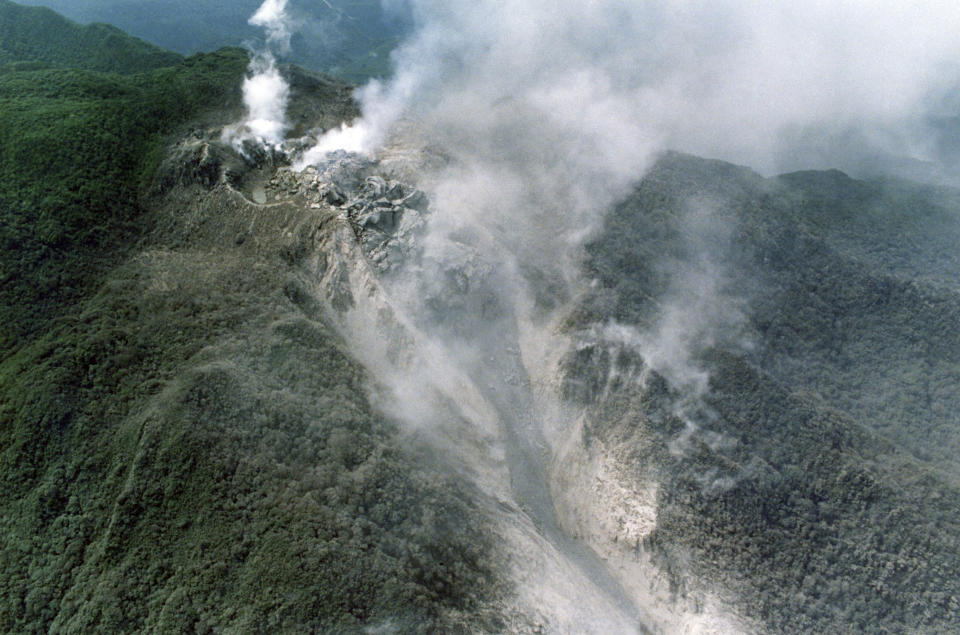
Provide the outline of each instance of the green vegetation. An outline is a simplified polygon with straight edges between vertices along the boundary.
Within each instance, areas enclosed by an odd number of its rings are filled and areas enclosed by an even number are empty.
[[[295,203],[296,195],[262,208],[229,187],[270,178],[268,165],[253,166],[219,141],[218,126],[240,117],[240,85],[248,57],[236,48],[180,60],[104,27],[82,27],[0,1],[0,64],[0,422],[0,632],[352,632],[383,627],[416,632],[502,631],[503,566],[478,495],[415,438],[405,437],[367,401],[370,381],[317,308],[330,289],[316,289],[316,270],[334,266],[318,251],[332,212]],[[702,578],[732,593],[745,613],[782,632],[947,632],[960,621],[960,491],[956,476],[960,437],[955,420],[960,364],[960,255],[960,194],[894,181],[861,182],[837,172],[797,173],[770,180],[728,164],[668,154],[609,217],[605,228],[587,248],[587,265],[597,284],[567,325],[573,331],[612,319],[644,329],[655,324],[681,273],[709,263],[720,279],[715,288],[738,301],[743,323],[723,324],[711,346],[690,352],[711,378],[709,393],[698,400],[698,428],[678,443],[687,428],[676,407],[685,396],[653,373],[641,392],[632,378],[643,362],[634,350],[584,345],[566,359],[567,399],[588,410],[584,441],[620,442],[634,464],[660,476],[657,529],[645,545],[681,595],[700,591],[687,583]],[[294,129],[334,125],[356,113],[344,84],[284,67],[291,77]]]
[[[24,0],[21,4],[45,6],[80,23],[108,23],[166,49],[186,55],[231,46],[238,46],[261,35],[257,28],[247,24],[247,20],[256,10],[263,0],[238,0],[228,3],[205,0],[145,0],[138,2],[134,0]]]
[[[464,612],[475,622],[473,601],[489,583],[484,530],[457,483],[440,476],[396,446],[391,428],[376,418],[365,401],[364,376],[323,326],[301,315],[281,291],[280,259],[260,263],[233,253],[200,253],[189,250],[145,252],[111,273],[97,295],[84,302],[81,312],[0,366],[0,529],[5,537],[0,549],[0,631],[201,632],[225,628],[247,632],[352,630],[369,621],[391,619],[412,629],[456,627],[436,613],[444,605]]]
[[[81,22],[107,22],[161,47],[184,54],[213,50],[227,46],[244,46],[263,39],[263,31],[247,22],[263,0],[238,0],[228,3],[214,0],[26,0],[26,4],[42,4]],[[331,0],[317,3],[289,3],[288,12],[297,26],[288,61],[358,83],[390,72],[389,54],[410,27],[410,17],[385,13],[379,0]]]
[[[26,7],[4,0],[0,0],[0,66],[13,62],[40,62],[56,67],[74,68],[126,74],[151,70],[176,64],[181,60],[180,56],[130,36],[115,27],[104,24],[81,26],[44,7]]]
[[[157,164],[166,135],[206,111],[237,112],[240,102],[239,85],[248,59],[241,50],[225,50],[214,54],[194,56],[172,67],[125,76],[73,69],[0,69],[0,282],[0,319],[5,324],[0,349],[5,355],[83,295],[91,281],[116,259],[116,253],[142,230],[148,220],[142,216],[138,196]]]
[[[397,37],[370,42],[370,48],[366,51],[358,51],[351,57],[344,57],[336,61],[329,68],[329,72],[346,81],[356,84],[362,84],[371,78],[380,78],[389,76],[393,69],[391,59],[391,52],[400,44],[401,39]]]
[[[697,285],[698,291],[719,294],[695,321],[714,326],[712,342],[691,348],[692,364],[710,373],[710,392],[694,401],[654,374],[642,391],[623,379],[608,385],[609,377],[631,377],[644,363],[636,351],[588,345],[566,361],[566,398],[591,409],[587,437],[614,444],[628,438],[634,463],[659,472],[658,528],[645,547],[671,576],[677,594],[698,592],[687,580],[707,579],[734,596],[746,615],[760,618],[775,632],[948,632],[960,621],[960,495],[956,387],[960,381],[960,306],[956,246],[960,233],[960,192],[901,182],[854,180],[837,171],[797,173],[770,180],[729,164],[668,153],[608,219],[605,229],[588,248],[590,269],[600,284],[568,325],[572,330],[611,318],[644,330],[654,328],[665,304],[695,312],[693,300],[671,295],[687,271],[714,276],[714,285]],[[730,322],[710,313],[725,299],[736,302],[742,318]],[[682,402],[697,424],[692,434],[677,413]]]
[[[960,284],[960,256],[954,247],[960,240],[960,192],[897,181],[858,182],[837,171],[797,173],[766,181],[745,168],[670,154],[642,182],[633,196],[610,216],[603,241],[591,246],[593,272],[609,286],[593,298],[595,317],[606,313],[624,323],[647,324],[654,319],[679,267],[708,254],[726,295],[744,305],[743,325],[755,345],[752,361],[791,388],[821,395],[830,405],[947,473],[957,474],[960,438],[955,415],[960,404],[953,388],[960,379]],[[726,246],[714,235],[711,245],[687,241],[690,205],[707,210],[708,221],[731,236]]]
[[[936,632],[950,628],[960,617],[956,571],[960,563],[960,492],[891,447],[871,439],[858,424],[806,394],[790,394],[783,386],[730,355],[715,354],[709,362],[713,380],[710,404],[721,420],[709,429],[738,439],[736,451],[716,453],[701,444],[688,459],[673,463],[677,474],[660,497],[661,521],[651,547],[663,539],[661,554],[669,560],[678,544],[692,548],[703,571],[737,593],[749,613],[760,617],[778,632],[823,632],[828,631],[897,632],[911,628]],[[738,478],[735,487],[715,495],[702,495],[704,474]],[[734,572],[752,572],[746,579]]]
[[[21,58],[0,71],[0,433],[0,632],[354,632],[368,625],[454,633],[485,627],[480,601],[495,594],[488,532],[464,485],[432,468],[429,453],[401,442],[394,428],[372,410],[366,398],[367,379],[329,329],[296,303],[308,295],[296,288],[284,223],[300,212],[303,224],[323,222],[316,211],[248,207],[220,182],[221,170],[250,168],[227,146],[197,157],[169,152],[172,139],[188,138],[208,151],[220,126],[241,116],[239,88],[248,60],[243,50],[227,49],[150,70],[126,68],[123,75],[88,69],[89,59],[108,59],[109,42],[93,43],[94,51],[56,48],[56,36],[42,32],[44,59]],[[346,85],[287,68],[292,78],[295,121],[334,124],[355,113]],[[49,12],[24,12],[25,21]]]

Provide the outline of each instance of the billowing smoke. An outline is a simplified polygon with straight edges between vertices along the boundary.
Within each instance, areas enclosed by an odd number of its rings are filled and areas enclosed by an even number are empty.
[[[676,457],[691,456],[704,444],[717,454],[736,449],[737,441],[723,432],[721,420],[709,403],[709,374],[702,362],[703,355],[715,347],[743,353],[753,350],[755,344],[744,312],[757,288],[745,279],[749,274],[732,259],[734,223],[720,205],[708,199],[691,198],[676,215],[677,243],[652,264],[665,281],[665,290],[657,296],[646,327],[609,321],[600,327],[594,326],[586,336],[587,341],[634,352],[642,358],[643,365],[636,377],[643,391],[655,373],[665,379],[671,390],[669,407],[672,415],[684,424],[682,431],[669,441],[667,448]],[[754,470],[752,462],[738,472],[716,475],[714,467],[698,471],[697,478],[705,495],[726,491]]]
[[[832,167],[834,157],[854,162],[886,151],[921,162],[934,158],[925,119],[958,82],[960,11],[953,3],[925,1],[903,4],[849,0],[788,3],[757,0],[609,0],[602,2],[555,0],[407,0],[418,25],[413,36],[394,53],[395,76],[357,91],[364,115],[353,125],[329,132],[299,163],[317,163],[335,149],[372,154],[389,143],[399,121],[447,159],[420,182],[430,197],[430,212],[418,257],[384,283],[396,309],[440,351],[431,355],[459,372],[432,372],[428,364],[416,365],[416,376],[392,377],[388,360],[374,370],[383,384],[397,386],[395,413],[419,412],[428,403],[431,387],[456,399],[469,392],[502,427],[515,497],[558,551],[574,552],[558,535],[541,456],[550,456],[551,431],[543,429],[530,388],[550,373],[555,351],[566,344],[556,322],[587,288],[580,274],[581,249],[613,203],[625,196],[662,149],[675,149],[745,163],[768,172],[785,166]],[[648,364],[698,403],[708,384],[694,357],[711,339],[737,331],[740,313],[709,250],[702,258],[678,265],[658,321],[647,333],[627,332]],[[707,216],[692,214],[691,236],[709,246],[718,230]],[[580,568],[618,604],[622,600],[585,557]],[[472,391],[443,391],[454,376]],[[372,327],[353,341],[374,342],[378,330]],[[861,140],[859,151],[850,152],[849,139]],[[711,487],[727,487],[721,479],[710,479]]]
[[[714,346],[721,345],[729,349],[745,349],[751,346],[742,307],[749,299],[743,285],[734,284],[739,277],[727,263],[727,255],[731,249],[731,222],[708,200],[689,200],[679,214],[678,228],[681,256],[663,257],[656,264],[667,281],[667,290],[657,301],[657,308],[650,327],[645,333],[629,336],[630,328],[622,327],[613,329],[622,343],[640,353],[649,369],[661,375],[693,401],[698,402],[708,390],[708,375],[698,364],[697,357]]]
[[[291,34],[288,17],[286,13],[287,0],[265,0],[248,22],[252,25],[264,28],[266,32],[268,49],[275,48],[282,54],[289,53]]]
[[[518,160],[540,151],[578,168],[600,163],[634,175],[652,147],[666,147],[747,164],[768,171],[812,161],[837,168],[830,160],[855,161],[851,140],[860,146],[856,156],[887,152],[919,160],[933,159],[931,130],[924,125],[925,116],[939,114],[960,79],[960,43],[954,36],[960,26],[960,8],[954,3],[938,0],[896,4],[866,0],[771,3],[758,0],[706,2],[615,0],[601,3],[528,0],[521,3],[409,0],[419,27],[414,37],[395,54],[397,75],[385,85],[371,85],[361,95],[367,115],[351,137],[352,147],[373,147],[400,112],[425,117],[474,150],[488,152],[508,146],[526,150]]]
[[[373,82],[358,92],[364,116],[354,125],[327,133],[301,163],[311,163],[338,148],[367,153],[383,145],[399,120],[412,121],[451,161],[428,182],[433,209],[419,280],[408,294],[416,300],[448,293],[439,273],[468,246],[475,262],[496,263],[496,301],[528,314],[556,307],[577,294],[579,247],[600,224],[604,211],[625,194],[662,149],[677,149],[744,163],[768,172],[785,167],[836,167],[831,161],[854,163],[893,153],[921,163],[935,158],[924,121],[960,83],[960,8],[952,3],[927,0],[902,5],[865,1],[782,3],[747,1],[610,0],[603,2],[528,0],[506,3],[483,0],[407,0],[418,28],[394,54],[395,75],[387,82]],[[658,349],[656,366],[680,370],[663,355],[690,356],[680,348]],[[664,324],[683,324],[665,315]],[[471,345],[482,339],[474,332]]]
[[[358,92],[364,115],[357,123],[328,133],[302,161],[309,164],[335,148],[368,153],[383,145],[400,119],[411,121],[451,160],[428,184],[433,210],[418,280],[407,275],[407,294],[416,301],[450,294],[442,274],[454,260],[496,263],[494,302],[528,315],[559,306],[579,293],[579,246],[599,227],[604,211],[625,194],[662,149],[676,149],[743,163],[766,172],[803,167],[869,168],[884,157],[924,164],[936,160],[936,141],[927,122],[956,95],[960,80],[960,4],[936,0],[899,4],[858,0],[794,3],[747,1],[610,0],[603,2],[528,0],[506,3],[483,0],[407,0],[418,28],[394,54],[395,76],[387,82],[373,82]],[[690,298],[705,298],[719,307],[709,267],[673,277],[689,287],[676,286],[675,315],[663,315],[659,344],[646,346],[652,365],[678,377],[698,375],[688,364],[693,344],[712,331],[711,325],[688,324],[691,313],[716,315],[716,311],[691,312]],[[473,332],[467,347],[486,348],[481,333]]]
[[[255,53],[250,64],[249,73],[243,84],[243,98],[247,113],[246,119],[240,125],[225,132],[227,139],[242,149],[244,141],[251,141],[260,145],[276,147],[282,142],[287,129],[286,110],[289,97],[289,86],[277,67],[276,56],[289,53],[291,37],[290,21],[286,11],[287,0],[265,0],[249,21],[251,25],[264,28],[266,35],[265,46]]]

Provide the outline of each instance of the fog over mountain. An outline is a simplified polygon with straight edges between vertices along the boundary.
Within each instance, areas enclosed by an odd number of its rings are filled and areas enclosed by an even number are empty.
[[[385,354],[396,342],[362,317],[375,312],[364,305],[343,326],[358,348],[380,350],[360,358],[392,392],[383,405],[419,431],[436,414],[423,411],[435,391],[454,400],[465,397],[455,386],[474,382],[488,410],[460,415],[478,425],[492,418],[506,431],[512,492],[556,550],[577,563],[577,553],[549,529],[554,521],[576,534],[576,513],[602,514],[610,509],[588,512],[552,479],[575,479],[567,462],[587,462],[589,454],[569,449],[582,416],[566,407],[556,386],[557,356],[592,339],[640,357],[635,380],[645,387],[652,372],[662,376],[675,394],[668,409],[684,426],[667,444],[672,456],[691,457],[703,443],[722,455],[743,443],[714,424],[721,416],[710,403],[710,371],[701,356],[717,347],[749,357],[762,343],[749,318],[754,295],[771,293],[763,273],[737,263],[736,222],[723,211],[731,202],[707,193],[680,201],[680,257],[666,252],[646,262],[666,284],[655,306],[639,323],[619,324],[609,314],[575,332],[561,326],[597,281],[583,275],[583,248],[598,236],[609,211],[666,150],[675,149],[747,164],[769,174],[789,169],[841,167],[866,176],[896,165],[925,166],[925,177],[941,181],[947,173],[930,118],[949,107],[946,99],[959,80],[960,45],[951,35],[960,11],[944,3],[897,8],[871,3],[834,4],[622,2],[558,4],[532,1],[519,4],[412,1],[415,32],[394,54],[395,77],[366,85],[359,93],[362,118],[324,136],[297,164],[320,166],[337,149],[373,155],[402,143],[427,143],[445,159],[418,177],[432,204],[418,255],[401,263],[382,281],[391,306],[429,347],[412,346],[418,361],[395,364]],[[666,611],[657,601],[623,600],[590,565],[581,563],[579,570],[631,619],[667,628],[747,629],[722,607],[699,615]],[[762,471],[763,458],[747,455],[733,471],[705,469],[697,475],[706,496],[728,492]],[[582,630],[597,617],[587,606],[584,614],[567,613],[559,630]],[[444,449],[458,447],[457,433],[435,421]],[[532,392],[498,385],[511,375]],[[622,624],[593,624],[600,632],[627,628]],[[520,364],[504,352],[520,351]],[[400,124],[408,137],[393,137]],[[618,583],[630,589],[630,574]],[[546,481],[542,492],[531,481]]]
[[[653,148],[668,147],[743,163],[768,172],[801,167],[848,167],[838,162],[860,161],[866,169],[875,154],[920,161],[936,161],[933,132],[925,127],[925,116],[956,116],[957,42],[950,36],[958,21],[957,11],[949,3],[925,2],[898,7],[872,2],[783,4],[625,2],[552,4],[528,2],[515,8],[480,2],[450,3],[410,2],[418,30],[396,53],[397,76],[383,88],[371,88],[363,97],[368,109],[383,110],[385,101],[414,111],[466,134],[505,128],[528,117],[559,132],[576,130],[583,154],[592,150],[618,164]],[[862,156],[851,155],[850,136],[856,137]]]
[[[91,29],[0,0],[0,95],[0,223],[2,306],[10,328],[0,352],[0,631],[661,633],[948,632],[960,621],[960,190],[956,189],[960,150],[960,10],[948,3],[780,2],[385,0],[380,4],[324,2],[344,22],[363,14],[400,20],[388,75],[353,86],[286,62],[315,31],[303,0],[269,0],[243,8],[249,46],[181,59],[111,30]],[[50,32],[103,35],[76,51],[22,45]]]

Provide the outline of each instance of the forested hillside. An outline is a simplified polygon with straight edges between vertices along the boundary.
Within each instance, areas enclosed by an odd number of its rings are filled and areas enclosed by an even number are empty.
[[[799,172],[766,181],[747,169],[670,154],[646,178],[631,201],[620,206],[610,217],[609,243],[591,246],[600,278],[620,290],[614,318],[637,324],[653,319],[658,307],[639,298],[668,295],[678,276],[661,262],[667,258],[698,271],[710,266],[722,300],[735,303],[743,313],[736,326],[748,332],[756,364],[793,389],[820,395],[831,405],[949,475],[959,474],[960,434],[955,423],[958,402],[954,388],[960,381],[960,257],[954,247],[960,240],[960,194],[956,189],[924,186],[896,179],[856,180],[838,171]],[[689,234],[697,222],[704,223],[716,245]],[[723,325],[722,305],[717,304],[714,323]]]
[[[27,7],[5,0],[0,0],[0,66],[16,62],[23,62],[54,67],[71,68],[125,74],[146,71],[176,64],[181,59],[179,55],[130,36],[116,27],[103,24],[79,25],[45,7]]]
[[[229,628],[250,631],[353,629],[372,620],[391,625],[479,623],[487,619],[477,600],[495,592],[484,525],[458,483],[397,443],[395,429],[366,402],[365,375],[326,327],[303,316],[291,285],[285,223],[301,214],[313,221],[317,211],[261,210],[221,189],[220,205],[198,200],[208,187],[221,186],[222,155],[162,162],[175,139],[219,143],[219,127],[241,118],[240,85],[249,58],[236,48],[196,55],[157,70],[126,69],[125,75],[87,70],[88,59],[106,51],[56,47],[56,32],[43,31],[43,40],[23,46],[17,63],[0,68],[0,324],[0,596],[0,631],[177,632]],[[355,114],[348,86],[290,68],[295,111],[338,122]],[[4,23],[9,32],[30,33],[31,9],[24,24]],[[240,155],[223,149],[241,172],[251,168]],[[261,231],[245,236],[250,224],[262,224]],[[54,20],[70,33],[76,25]],[[441,617],[442,608],[462,618]]]
[[[333,0],[329,2],[291,3],[290,10],[295,27],[289,60],[311,69],[331,73],[350,81],[359,83],[373,76],[381,76],[389,71],[389,54],[410,27],[411,17],[404,11],[385,12],[378,0]],[[240,0],[228,3],[211,0],[113,0],[106,2],[95,0],[28,0],[24,3],[47,6],[81,22],[108,22],[132,34],[170,50],[186,55],[231,46],[254,44],[262,37],[260,30],[248,24],[247,20],[261,3],[257,0]]]
[[[564,200],[517,197],[498,177],[533,174],[553,186],[536,153],[509,155],[509,138],[496,137],[496,179],[458,163],[450,138],[408,119],[370,156],[339,151],[297,168],[297,152],[359,114],[349,83],[283,63],[290,153],[228,140],[245,114],[241,87],[250,56],[238,47],[180,57],[101,25],[79,26],[50,11],[0,2],[0,632],[272,632],[401,633],[700,632],[951,632],[960,620],[960,433],[957,424],[960,353],[960,191],[890,178],[855,179],[835,169],[764,177],[745,167],[668,151],[659,153],[587,233],[567,220]],[[177,33],[184,52],[199,38],[247,38],[246,17],[259,2],[73,2],[77,12],[113,11],[161,34]],[[343,59],[373,75],[396,33],[373,2],[322,3],[352,42]]]
[[[584,442],[618,449],[644,470],[661,470],[657,528],[646,546],[672,570],[684,571],[684,562],[739,594],[749,614],[761,616],[773,632],[919,631],[944,632],[960,615],[956,579],[960,506],[956,385],[960,384],[960,266],[954,246],[960,236],[960,191],[893,180],[859,181],[837,171],[812,171],[765,179],[744,167],[668,152],[607,219],[604,230],[586,247],[595,289],[569,325],[613,323],[631,333],[656,334],[647,347],[664,346],[669,360],[639,392],[628,378],[644,365],[634,340],[598,340],[593,330],[568,361],[567,397],[590,408]],[[708,380],[700,391],[683,381],[700,375]]]
[[[140,73],[112,74],[69,67],[72,52],[48,46],[55,54],[61,68],[0,67],[0,226],[2,297],[3,351],[11,351],[20,339],[37,332],[87,290],[85,286],[134,240],[147,220],[141,217],[138,197],[156,165],[166,135],[203,111],[239,112],[240,96],[239,85],[248,59],[241,50],[226,50],[183,60],[173,55],[176,65]],[[87,66],[88,56],[84,53],[74,64],[79,67]],[[75,27],[64,21],[66,30]]]

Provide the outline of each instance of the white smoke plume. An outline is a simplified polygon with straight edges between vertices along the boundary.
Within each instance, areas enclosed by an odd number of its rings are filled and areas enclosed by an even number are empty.
[[[385,82],[373,82],[357,93],[364,115],[353,125],[329,132],[300,162],[303,166],[338,148],[368,153],[382,145],[399,119],[412,120],[452,161],[428,186],[433,208],[426,256],[441,262],[459,248],[445,237],[464,236],[480,257],[501,267],[501,285],[506,305],[526,295],[516,272],[541,269],[565,279],[568,297],[576,293],[578,249],[600,224],[604,211],[627,192],[660,150],[675,149],[735,161],[769,172],[785,167],[826,167],[843,152],[869,158],[890,150],[919,161],[928,160],[929,141],[918,121],[960,82],[960,5],[934,0],[898,5],[873,0],[814,0],[803,4],[754,0],[608,0],[604,2],[532,0],[504,3],[491,0],[408,0],[416,25],[413,36],[394,53],[395,76]],[[851,150],[849,140],[854,129],[863,146]],[[802,165],[806,159],[828,163]]]
[[[409,0],[419,26],[414,37],[394,55],[398,74],[387,85],[370,87],[360,95],[366,115],[357,130],[367,141],[353,147],[373,147],[399,113],[421,115],[481,152],[507,147],[539,153],[542,149],[559,160],[565,151],[574,150],[573,167],[598,160],[615,172],[635,170],[652,148],[666,147],[739,162],[768,171],[809,160],[830,161],[830,150],[850,152],[830,140],[848,142],[854,130],[865,152],[892,151],[917,159],[928,159],[931,148],[920,119],[958,82],[960,5],[943,0],[894,3],[872,0],[813,1],[793,3],[756,0],[684,1],[674,0],[589,2],[530,0],[521,2]]]
[[[551,322],[584,287],[578,260],[583,243],[599,228],[606,210],[624,196],[662,150],[675,149],[748,164],[767,173],[815,159],[824,168],[854,131],[864,144],[857,157],[888,150],[922,161],[931,157],[922,117],[960,81],[960,4],[923,0],[901,5],[871,0],[813,0],[801,3],[755,0],[515,0],[407,0],[417,25],[413,36],[394,53],[395,76],[357,91],[363,115],[354,125],[329,132],[299,163],[310,165],[336,149],[373,153],[387,142],[398,121],[408,121],[450,161],[422,181],[431,203],[423,257],[396,276],[388,290],[397,307],[476,384],[475,390],[516,429],[509,445],[529,463],[530,482],[540,477],[541,438],[553,442],[532,407],[522,374],[535,380],[550,373],[530,361],[552,359],[541,350],[564,347]],[[699,346],[737,326],[738,306],[723,299],[725,281],[707,256],[678,271],[659,323],[635,338],[649,365],[694,396],[707,389],[706,376],[693,361]],[[376,369],[386,385],[405,386],[396,396],[399,414],[421,404],[429,386],[444,386],[450,378],[423,373],[391,382],[383,376],[395,371],[385,364]],[[540,523],[549,527],[553,508],[532,492],[524,509],[544,508]],[[708,307],[726,306],[721,322],[711,324]]]
[[[660,150],[673,149],[743,163],[765,172],[814,167],[858,167],[886,153],[920,163],[936,159],[924,117],[937,111],[960,84],[960,4],[939,0],[895,4],[878,0],[815,0],[799,3],[752,0],[608,0],[604,2],[529,0],[507,3],[490,0],[407,0],[417,25],[413,36],[394,53],[395,76],[387,82],[373,82],[358,92],[364,116],[354,124],[326,134],[301,163],[309,163],[338,148],[370,153],[384,143],[397,120],[412,119],[452,161],[429,185],[433,211],[426,255],[441,263],[463,243],[501,268],[500,291],[504,304],[526,301],[525,283],[517,273],[543,269],[565,279],[567,297],[576,294],[578,247],[599,227],[604,212],[638,180]],[[663,323],[679,328],[678,346],[649,351],[659,366],[680,374],[690,353],[684,341],[711,329],[666,315]]]
[[[286,12],[287,0],[265,0],[248,22],[252,25],[264,28],[266,32],[268,50],[275,48],[280,55],[289,53],[291,37],[290,21]]]
[[[266,41],[263,49],[255,53],[251,61],[248,75],[242,87],[244,103],[247,113],[245,121],[238,125],[225,131],[225,138],[239,148],[248,140],[263,146],[276,147],[282,142],[287,129],[286,112],[289,95],[289,86],[277,67],[276,56],[289,53],[292,32],[289,17],[286,12],[287,0],[265,0],[249,21],[251,25],[265,28]]]

